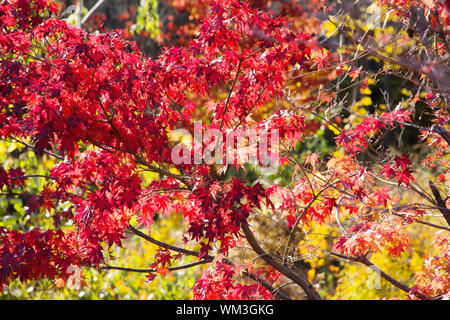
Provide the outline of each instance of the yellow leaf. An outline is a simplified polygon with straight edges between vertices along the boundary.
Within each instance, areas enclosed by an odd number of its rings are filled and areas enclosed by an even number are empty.
[[[364,106],[369,106],[373,104],[373,103],[370,97],[367,96],[365,97],[360,100],[360,104]]]
[[[312,269],[308,270],[308,278],[310,282],[312,282],[314,278],[315,274],[315,269]]]
[[[360,90],[361,94],[367,95],[371,95],[372,93],[372,92],[369,87],[367,87],[365,88]]]

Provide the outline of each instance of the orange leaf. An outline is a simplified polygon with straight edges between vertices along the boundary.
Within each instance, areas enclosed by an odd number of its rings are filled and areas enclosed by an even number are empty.
[[[167,268],[163,267],[159,267],[157,270],[157,273],[163,276],[164,276],[171,271]]]
[[[362,67],[361,67],[357,69],[355,69],[349,73],[349,75],[352,79],[352,81],[353,81],[358,78],[362,69]]]

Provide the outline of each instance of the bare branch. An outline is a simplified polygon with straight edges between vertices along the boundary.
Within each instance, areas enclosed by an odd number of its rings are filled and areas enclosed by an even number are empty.
[[[442,214],[449,225],[450,227],[450,209],[446,207],[446,205],[440,194],[439,190],[437,188],[433,183],[434,182],[429,181],[429,185],[434,197],[435,198],[438,209]]]
[[[396,287],[405,292],[408,293],[411,291],[411,288],[396,280],[390,276],[380,269],[378,267],[368,260],[366,256],[353,257],[340,254],[334,252],[330,252],[331,255],[347,260],[361,263],[374,270],[380,274],[380,276]],[[426,299],[423,295],[419,294],[415,294],[421,299]]]
[[[99,266],[99,270],[117,270],[130,272],[145,273],[153,272],[157,272],[157,269],[154,268],[142,269],[133,268],[116,266],[105,265],[100,267]],[[209,260],[201,260],[195,262],[184,265],[173,267],[169,267],[168,270],[171,271],[176,271],[185,269],[204,264],[212,262]]]
[[[313,286],[309,281],[282,264],[275,260],[275,258],[270,255],[263,250],[258,243],[248,225],[249,224],[242,224],[242,229],[248,242],[255,252],[267,263],[299,285],[304,290],[306,295],[308,299],[313,300],[321,300],[320,296]]]
[[[127,227],[131,232],[148,241],[154,244],[167,249],[187,255],[199,257],[200,256],[200,252],[193,251],[181,248],[171,245],[165,243],[157,240],[143,233],[137,229],[131,226]],[[247,276],[253,280],[259,283],[266,289],[272,292],[275,292],[275,297],[284,300],[291,300],[290,297],[280,290],[276,291],[268,282],[256,275],[248,271],[244,271],[243,274]],[[203,261],[210,262],[214,260],[213,256],[208,255]],[[224,262],[231,265],[235,265],[231,261],[227,259],[223,259]]]
[[[105,0],[99,0],[86,14],[81,21],[81,25],[83,25],[88,19],[95,11]]]
[[[415,222],[425,225],[435,228],[443,230],[450,231],[450,228],[443,226],[435,224],[426,221],[420,220],[416,220],[415,218],[414,222]],[[404,215],[397,213],[393,212],[392,214],[396,216],[400,217],[404,219],[406,219],[405,215]]]

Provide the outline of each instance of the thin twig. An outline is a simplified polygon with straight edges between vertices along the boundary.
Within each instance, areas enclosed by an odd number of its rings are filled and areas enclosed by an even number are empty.
[[[99,270],[117,270],[131,272],[144,273],[157,272],[158,270],[154,268],[142,269],[125,267],[115,266],[105,265],[99,267]],[[202,260],[184,265],[173,267],[166,268],[170,271],[176,271],[185,269],[193,267],[199,265],[206,264],[212,262],[209,260]]]

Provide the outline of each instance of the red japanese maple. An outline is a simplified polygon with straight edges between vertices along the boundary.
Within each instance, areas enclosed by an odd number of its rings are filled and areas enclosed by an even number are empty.
[[[239,0],[211,1],[208,16],[202,23],[198,36],[185,48],[167,48],[156,60],[145,57],[134,43],[124,39],[124,31],[90,34],[54,17],[58,10],[56,5],[46,0],[10,0],[0,3],[0,138],[13,140],[32,148],[39,154],[47,153],[58,161],[48,176],[49,181],[40,194],[34,195],[35,211],[53,211],[54,227],[48,230],[35,229],[23,232],[0,228],[0,290],[13,279],[28,280],[44,278],[68,279],[72,265],[102,268],[107,261],[105,254],[113,243],[121,247],[127,230],[160,247],[149,272],[148,280],[183,267],[172,265],[184,255],[196,256],[200,260],[190,266],[206,263],[212,264],[194,286],[194,299],[216,299],[291,298],[282,290],[275,290],[273,285],[288,278],[300,287],[308,299],[321,299],[320,295],[309,280],[289,265],[286,253],[300,224],[332,222],[335,210],[346,210],[359,218],[358,223],[346,230],[335,244],[335,255],[369,265],[367,254],[384,249],[394,257],[408,250],[409,238],[403,229],[406,220],[398,217],[380,222],[363,217],[370,210],[383,213],[392,199],[390,187],[373,188],[372,176],[390,180],[397,187],[414,188],[415,178],[407,155],[397,156],[367,167],[357,157],[371,148],[374,137],[394,127],[413,125],[410,112],[400,107],[377,116],[367,116],[362,122],[340,132],[335,141],[347,154],[330,160],[325,170],[317,155],[310,155],[304,164],[289,155],[280,160],[281,165],[294,165],[297,173],[291,186],[250,184],[236,177],[228,178],[215,166],[192,161],[175,164],[172,158],[173,143],[169,131],[182,128],[193,134],[195,121],[207,118],[201,130],[215,129],[221,137],[240,128],[277,132],[282,145],[291,146],[302,139],[314,125],[299,108],[274,111],[270,116],[255,122],[248,117],[269,102],[282,99],[287,106],[296,104],[285,96],[292,73],[318,68],[323,71],[334,59],[320,49],[310,35],[298,31],[290,20],[272,12],[258,10]],[[282,258],[263,249],[250,228],[249,218],[264,207],[278,214],[289,231],[285,254]],[[166,214],[180,211],[187,226],[184,239],[186,244],[200,244],[199,252],[179,247],[153,238],[137,227],[151,228],[155,213]],[[0,188],[7,189],[6,195],[13,194],[12,190],[23,190],[32,174],[16,168],[6,170],[0,166]],[[245,238],[254,253],[265,261],[266,266],[243,265],[232,261],[229,254]],[[440,140],[435,142],[443,151],[449,134],[441,125],[450,118],[447,114],[437,114],[435,128],[422,130]],[[420,283],[414,288],[402,287],[414,298],[434,297],[449,289],[429,288]],[[450,223],[449,211],[435,186],[431,183],[434,197],[430,199]],[[144,170],[160,174],[160,180],[147,182],[140,173]],[[428,266],[417,279],[433,278],[434,267]],[[235,283],[234,278],[244,276],[252,280],[252,284]],[[70,202],[70,210],[58,211],[57,204]],[[414,219],[420,219],[418,208],[409,207]],[[64,228],[64,221],[72,220],[76,228]],[[436,240],[441,247],[448,246],[448,238]],[[131,217],[136,217],[140,225],[130,226]],[[430,263],[439,266],[441,260],[433,257]],[[315,174],[317,179],[312,180],[306,170]],[[221,253],[215,256],[214,247]]]

